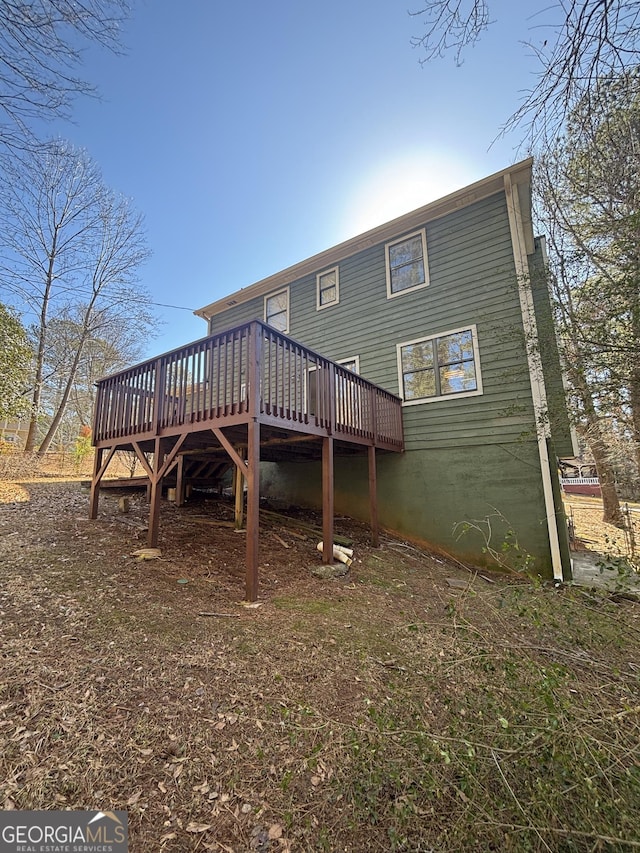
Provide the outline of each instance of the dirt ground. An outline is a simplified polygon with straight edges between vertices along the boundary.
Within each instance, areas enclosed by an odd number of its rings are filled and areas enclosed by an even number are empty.
[[[131,851],[270,851],[621,850],[639,846],[640,604],[587,590],[557,589],[501,575],[475,572],[389,536],[371,549],[366,526],[345,518],[336,519],[336,532],[353,540],[354,562],[346,576],[323,580],[311,572],[321,564],[314,536],[303,525],[321,525],[312,512],[292,512],[290,523],[266,514],[261,520],[259,601],[252,607],[243,605],[245,534],[233,530],[233,506],[218,497],[201,497],[182,509],[163,501],[161,513],[161,559],[140,561],[131,553],[145,545],[147,506],[142,493],[129,495],[129,512],[119,511],[120,492],[103,492],[98,521],[87,520],[88,492],[77,481],[0,482],[0,809],[127,809]]]
[[[564,499],[565,513],[576,533],[574,546],[577,551],[594,551],[612,557],[627,556],[633,558],[640,552],[640,504],[623,502],[622,506],[626,521],[626,531],[602,522],[602,499],[567,494]]]

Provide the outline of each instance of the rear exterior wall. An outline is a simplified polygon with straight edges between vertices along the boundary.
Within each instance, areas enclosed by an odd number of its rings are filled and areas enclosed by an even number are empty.
[[[427,287],[387,299],[385,244],[373,245],[339,262],[339,304],[316,310],[316,273],[289,283],[289,336],[335,360],[359,358],[360,375],[400,395],[396,345],[475,325],[483,393],[477,396],[451,397],[403,407],[405,454],[378,454],[378,490],[380,523],[387,528],[481,565],[487,561],[484,538],[476,529],[459,536],[463,522],[479,523],[480,530],[487,530],[486,519],[493,525],[490,545],[498,550],[512,528],[521,548],[535,557],[535,570],[546,576],[552,574],[531,390],[505,194],[498,193],[426,224],[429,282]],[[320,467],[311,463],[264,464],[260,490],[300,504],[319,505],[321,493]],[[336,459],[336,510],[367,519],[368,512],[366,459]],[[264,299],[260,297],[212,317],[210,333],[256,318],[264,319]]]

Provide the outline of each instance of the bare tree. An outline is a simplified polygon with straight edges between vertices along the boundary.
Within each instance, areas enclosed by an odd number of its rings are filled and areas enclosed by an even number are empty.
[[[65,364],[60,397],[48,431],[39,448],[41,454],[47,450],[64,414],[87,342],[109,327],[116,318],[133,326],[147,323],[149,297],[134,286],[138,267],[149,255],[144,236],[141,216],[132,209],[128,201],[106,188],[97,167],[86,154],[62,142],[56,142],[5,160],[6,179],[0,191],[0,239],[4,245],[0,259],[1,287],[8,291],[13,301],[26,306],[34,320],[35,354],[31,421],[25,451],[34,450],[49,357],[51,322],[75,314],[77,333]],[[135,310],[142,304],[146,310]]]
[[[135,324],[123,314],[123,306],[113,306],[102,312],[99,318],[98,328],[92,329],[84,345],[69,398],[68,415],[74,422],[76,435],[81,426],[91,424],[94,407],[97,380],[108,374],[119,371],[144,358],[147,342],[157,327],[157,320],[140,302],[136,302],[137,318]],[[73,313],[63,319],[52,328],[50,352],[52,362],[59,364],[50,371],[52,376],[67,375],[69,353],[74,352],[75,343],[82,336],[84,306],[79,306]]]
[[[113,51],[119,51],[121,27],[129,12],[128,0],[21,0],[0,0],[0,138],[0,142],[12,147],[23,148],[27,139],[33,141],[30,125],[33,120],[68,116],[73,97],[78,94],[94,94],[94,88],[76,74],[82,58],[82,49],[90,43],[99,44]]]
[[[540,67],[536,85],[526,93],[521,105],[506,122],[503,131],[522,125],[527,126],[530,141],[535,142],[545,137],[552,138],[577,100],[588,95],[599,78],[617,76],[640,62],[640,0],[555,0],[536,16],[537,41],[527,38],[523,40],[538,58]],[[425,51],[424,63],[452,52],[457,63],[461,63],[465,50],[476,43],[491,24],[489,0],[430,0],[411,14],[423,21],[424,33],[412,39],[413,45]]]

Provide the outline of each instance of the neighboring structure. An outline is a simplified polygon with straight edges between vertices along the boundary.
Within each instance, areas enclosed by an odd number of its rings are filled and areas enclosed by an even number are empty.
[[[17,450],[24,448],[28,432],[28,421],[24,421],[18,418],[4,419],[0,421],[0,441],[5,443]]]
[[[531,160],[526,160],[435,202],[378,227],[198,310],[213,335],[256,318],[402,398],[405,453],[381,455],[377,463],[379,520],[384,527],[478,565],[491,563],[491,549],[517,564],[523,556],[534,557],[533,570],[547,577],[570,578],[569,551],[558,477],[557,457],[575,455],[565,404],[559,358],[554,335],[545,274],[544,241],[534,238],[531,219]],[[261,491],[301,504],[321,504],[320,477],[311,475],[314,462],[282,460],[261,465]],[[368,471],[366,459],[356,456],[342,459],[335,472],[335,509],[353,516],[368,517]]]
[[[602,492],[595,464],[591,462],[587,463],[578,458],[560,460],[560,481],[563,491],[567,494],[574,494],[602,498]]]

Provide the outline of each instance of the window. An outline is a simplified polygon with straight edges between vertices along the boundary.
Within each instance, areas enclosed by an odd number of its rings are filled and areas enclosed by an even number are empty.
[[[289,326],[289,290],[287,288],[283,290],[265,297],[264,302],[264,314],[265,322],[277,330],[284,333],[288,332]]]
[[[309,414],[314,415],[316,412],[316,402],[318,375],[318,366],[313,365],[308,368],[307,374],[306,393],[307,403],[305,407]],[[336,386],[336,398],[338,409],[338,415],[344,407],[344,401],[348,388],[352,389],[351,393],[360,395],[359,387],[350,382],[347,377],[341,374],[337,374],[335,378]],[[360,370],[359,359],[359,355],[346,359],[337,360],[336,363],[353,373],[358,374]]]
[[[425,229],[423,229],[393,243],[389,243],[385,247],[387,276],[387,292],[388,298],[426,286],[428,282],[428,270]]]
[[[317,310],[339,303],[339,269],[336,267],[317,275]]]
[[[398,345],[398,363],[400,391],[405,404],[408,405],[453,396],[469,396],[482,394],[482,386],[480,374],[476,327],[458,330]]]
[[[349,370],[359,375],[360,370],[359,363],[359,356],[354,356],[356,357],[345,359],[337,360],[337,363]]]
[[[358,429],[362,426],[363,414],[363,393],[361,383],[351,379],[343,373],[337,373],[336,378],[336,417],[338,423],[351,429]],[[351,373],[359,374],[359,356],[338,360],[339,365]]]

